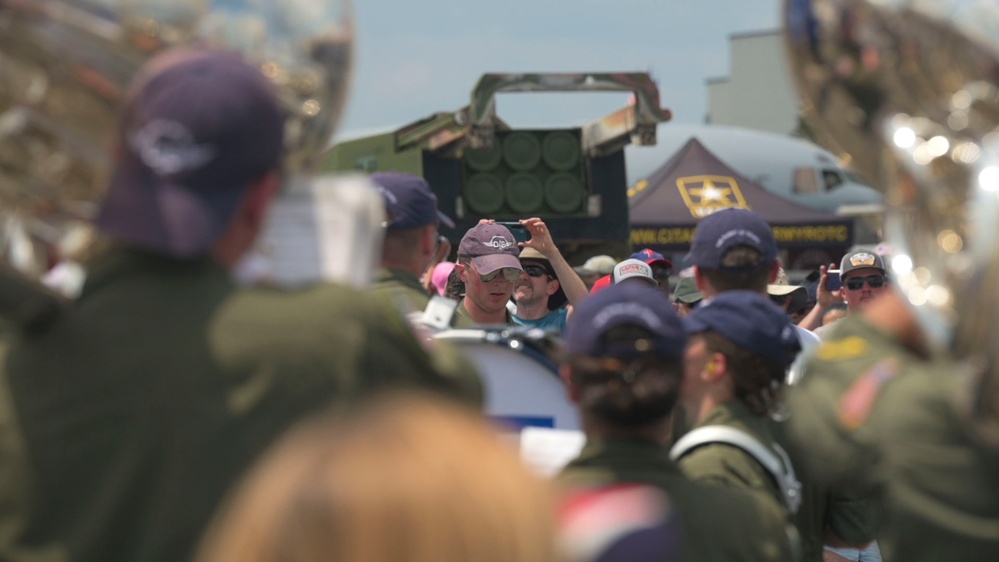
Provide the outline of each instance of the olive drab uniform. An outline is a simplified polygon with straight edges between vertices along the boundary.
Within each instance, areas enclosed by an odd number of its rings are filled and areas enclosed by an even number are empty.
[[[749,453],[732,445],[717,443],[711,443],[692,449],[677,460],[678,466],[685,475],[693,480],[754,490],[770,495],[780,507],[785,505],[784,495],[768,470]],[[713,426],[724,426],[739,430],[754,438],[774,455],[779,455],[773,446],[774,441],[766,420],[755,414],[739,399],[732,399],[716,407],[691,429]]]
[[[799,386],[790,391],[790,405],[795,411],[811,413],[790,417],[791,431],[818,476],[861,489],[883,489],[887,516],[878,540],[885,559],[911,562],[953,560],[982,562],[999,560],[999,451],[976,442],[963,426],[958,409],[967,385],[959,366],[942,358],[919,358],[888,335],[867,323],[857,314],[839,321],[837,332],[818,349]]]
[[[416,326],[418,332],[424,332],[420,325],[431,298],[415,276],[404,270],[383,268],[377,272],[376,278],[369,291],[405,316]],[[477,369],[457,346],[442,340],[427,340],[425,344],[435,368],[441,375],[454,381],[464,396],[473,398],[479,405],[484,401],[484,391],[482,382],[478,375],[468,376]],[[464,328],[475,327],[470,318],[463,318],[454,312],[449,322],[450,326]]]
[[[74,307],[37,332],[13,334],[3,349],[0,382],[0,449],[0,558],[7,560],[47,560],[147,562],[189,560],[207,523],[229,487],[279,433],[309,413],[385,388],[413,387],[462,396],[462,385],[437,373],[404,319],[362,292],[344,286],[318,285],[293,291],[236,288],[224,268],[211,259],[176,260],[118,247],[93,262],[84,290]]]
[[[369,289],[373,293],[387,299],[401,312],[408,317],[418,320],[429,303],[430,297],[418,278],[406,271],[399,269],[388,269],[382,268],[377,271],[374,281]]]
[[[624,483],[646,484],[658,487],[667,493],[670,505],[677,511],[682,524],[683,561],[697,562],[786,561],[794,559],[795,531],[787,524],[784,512],[760,494],[694,482],[683,476],[669,457],[669,450],[653,442],[628,439],[610,439],[604,441],[588,442],[578,458],[570,462],[557,479],[560,484],[573,488],[592,488]]]
[[[733,399],[715,408],[694,429],[720,425],[740,430],[755,438],[758,442],[776,452],[776,458],[787,465],[784,476],[794,481],[798,499],[792,510],[788,505],[787,490],[778,485],[778,476],[767,470],[753,455],[738,447],[729,444],[713,443],[692,450],[678,460],[679,467],[687,476],[694,480],[759,491],[772,498],[787,511],[799,534],[801,545],[801,560],[809,562],[821,561],[826,530],[831,530],[850,544],[864,544],[874,539],[880,523],[880,512],[876,499],[869,494],[851,493],[832,489],[812,476],[800,458],[801,452],[787,437],[785,423],[754,415],[741,400]]]

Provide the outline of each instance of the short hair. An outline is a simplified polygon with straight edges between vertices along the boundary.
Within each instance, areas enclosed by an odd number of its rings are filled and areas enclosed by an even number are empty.
[[[207,562],[259,562],[349,560],[371,562],[550,561],[556,558],[554,493],[551,483],[533,475],[481,415],[439,399],[412,395],[388,397],[352,410],[337,419],[320,419],[289,433],[250,475],[208,536],[198,559]]]
[[[683,373],[683,357],[667,358],[650,353],[629,361],[609,360],[584,356],[570,356],[567,361],[573,382],[580,387],[581,395],[580,405],[609,424],[625,427],[638,427],[666,418],[671,414],[678,400]],[[655,338],[646,328],[630,325],[623,325],[611,329],[601,336],[602,343],[610,344],[633,342]]]
[[[722,292],[736,290],[749,290],[759,292],[765,292],[770,279],[771,268],[772,264],[765,262],[761,253],[754,248],[744,245],[737,245],[729,249],[723,256],[721,264],[724,269],[713,269],[699,268],[705,278],[717,292]]]
[[[458,273],[457,269],[452,269],[452,270],[448,277],[444,292],[444,296],[456,300],[461,300],[465,295],[465,285]]]
[[[705,339],[709,353],[719,353],[725,356],[733,383],[735,396],[747,404],[753,413],[759,415],[766,415],[776,410],[783,393],[786,367],[777,361],[756,353],[736,344],[718,332],[710,330],[697,334]]]

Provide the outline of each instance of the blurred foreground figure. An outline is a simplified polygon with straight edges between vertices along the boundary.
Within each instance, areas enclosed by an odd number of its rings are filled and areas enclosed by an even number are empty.
[[[478,415],[439,401],[412,397],[391,397],[333,420],[316,421],[287,436],[264,460],[249,477],[208,540],[199,562],[512,562],[554,562],[555,558],[554,503],[549,483],[534,477],[520,462],[517,456]]]
[[[623,284],[610,286],[583,302],[570,319],[566,339],[568,358],[562,369],[572,400],[578,404],[587,439],[583,452],[566,467],[559,479],[570,488],[589,490],[624,484],[643,484],[657,487],[665,493],[674,518],[680,520],[680,537],[665,537],[663,541],[685,561],[785,561],[793,559],[785,516],[781,508],[763,494],[689,481],[669,457],[670,417],[679,397],[683,375],[683,358],[687,337],[667,295],[647,285]],[[675,532],[674,525],[665,525],[664,532]]]
[[[254,243],[278,186],[285,120],[270,82],[237,54],[179,49],[156,57],[137,75],[128,95],[119,134],[114,173],[96,225],[111,247],[88,264],[88,277],[75,306],[40,328],[11,335],[0,362],[0,560],[20,560],[125,561],[186,561],[225,491],[278,433],[309,412],[388,386],[414,386],[457,392],[451,381],[439,375],[400,315],[354,289],[327,284],[287,292],[261,289],[238,290],[229,271]]]
[[[946,560],[982,561],[999,559],[999,302],[995,288],[999,265],[996,241],[998,209],[996,131],[999,124],[999,36],[994,32],[999,8],[994,0],[951,0],[946,2],[849,0],[789,0],[785,2],[787,54],[804,110],[804,120],[814,137],[847,160],[886,195],[885,234],[893,256],[882,267],[891,279],[891,289],[837,323],[835,331],[817,352],[800,388],[792,389],[790,405],[805,414],[789,420],[817,473],[831,480],[883,488],[888,516],[880,541],[885,560],[910,562]],[[857,289],[884,284],[876,268]]]
[[[982,562],[999,560],[999,451],[977,440],[958,409],[968,382],[958,372],[964,367],[944,357],[933,357],[926,351],[925,340],[909,307],[895,291],[889,291],[859,314],[852,314],[838,322],[839,329],[817,350],[800,384],[789,392],[790,408],[797,413],[788,421],[814,474],[841,487],[852,487],[861,491],[876,489],[884,493],[887,516],[878,540],[886,560],[923,561],[961,560]]]

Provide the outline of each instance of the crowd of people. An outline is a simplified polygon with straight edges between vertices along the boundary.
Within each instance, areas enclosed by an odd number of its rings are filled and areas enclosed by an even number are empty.
[[[713,561],[809,561],[884,560],[999,560],[999,453],[965,433],[946,399],[956,391],[946,360],[929,349],[905,303],[893,292],[885,257],[863,247],[820,269],[804,287],[789,284],[770,225],[750,209],[724,209],[700,220],[682,270],[650,248],[626,257],[594,256],[573,268],[541,218],[520,220],[530,237],[521,243],[506,226],[486,218],[465,232],[455,249],[437,230],[452,225],[425,179],[394,171],[370,176],[385,203],[384,244],[375,282],[363,291],[326,282],[293,290],[239,286],[229,274],[253,245],[280,184],[284,116],[269,80],[235,53],[179,49],[155,57],[135,79],[123,114],[112,179],[96,227],[107,245],[86,264],[87,280],[73,306],[39,325],[6,333],[0,359],[0,559],[16,561],[435,561],[616,562],[654,560]],[[432,336],[433,329],[499,326],[540,328],[559,338],[558,371],[582,424],[586,443],[553,480],[532,473],[483,411],[483,384],[460,348]],[[826,321],[839,302],[845,303],[845,318]]]

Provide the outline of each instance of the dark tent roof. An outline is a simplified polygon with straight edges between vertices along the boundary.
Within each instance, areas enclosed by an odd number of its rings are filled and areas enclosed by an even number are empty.
[[[698,220],[720,209],[730,207],[744,207],[756,211],[773,227],[778,246],[786,248],[831,247],[849,247],[853,241],[852,220],[804,207],[768,191],[736,172],[704,147],[696,138],[692,138],[677,153],[646,180],[641,181],[629,190],[630,221],[633,247],[648,247],[662,251],[687,249]]]

